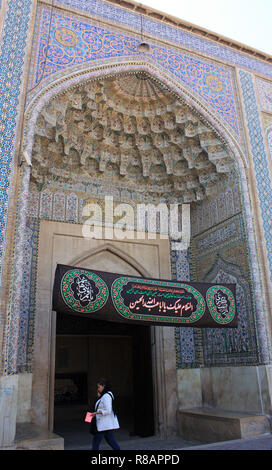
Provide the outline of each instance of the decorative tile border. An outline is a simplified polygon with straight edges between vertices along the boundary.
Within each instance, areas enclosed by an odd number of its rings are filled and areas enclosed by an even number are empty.
[[[35,315],[36,285],[37,272],[38,250],[39,234],[40,220],[28,218],[26,222],[26,241],[23,248],[24,254],[24,261],[22,285],[22,292],[20,308],[21,312],[20,316],[18,349],[17,362],[17,372],[32,372],[32,365],[34,338]]]
[[[187,328],[175,328],[175,338],[176,360],[176,365],[177,369],[186,368],[198,368],[202,363],[202,354],[201,337],[198,330],[195,328],[189,327]],[[181,281],[191,280],[189,257],[189,250],[183,252],[179,251],[171,250],[171,260],[172,278]]]
[[[253,79],[251,74],[240,70],[240,78],[246,115],[250,141],[254,164],[258,193],[263,221],[263,228],[265,236],[268,261],[270,267],[271,279],[272,281],[272,183],[269,176],[269,171],[261,123],[254,88]]]
[[[8,0],[6,8],[6,16],[2,31],[2,44],[0,54],[0,159],[1,163],[0,174],[0,203],[1,207],[0,216],[0,265],[1,267],[5,249],[5,242],[7,215],[9,200],[9,190],[11,182],[11,177],[14,161],[14,152],[19,106],[21,105],[20,100],[22,81],[22,75],[24,71],[24,62],[29,24],[32,8],[32,0]],[[1,269],[0,277],[3,274]]]
[[[270,154],[271,166],[272,164],[272,125],[267,131],[267,139],[268,147]]]
[[[242,67],[255,72],[272,77],[272,65],[260,60],[256,59],[249,55],[235,50],[233,48],[224,46],[214,41],[200,37],[195,34],[188,32],[159,20],[144,16],[142,21],[143,33],[168,41],[176,43],[184,47],[214,58],[222,60],[232,65]],[[138,13],[114,4],[100,0],[57,0],[56,4],[63,5],[71,9],[75,9],[82,12],[91,14],[93,17],[104,19],[129,28],[137,32],[141,32],[141,15]]]
[[[25,236],[27,213],[27,200],[24,196],[29,187],[30,173],[30,167],[22,166],[20,170],[20,183],[19,194],[17,203],[16,218],[16,234],[14,242],[14,246],[12,264],[11,282],[9,288],[9,298],[7,324],[7,338],[5,347],[6,349],[4,357],[5,361],[4,373],[11,375],[17,373],[17,365],[19,341],[20,336],[21,308],[22,293],[24,273],[24,249],[26,240]]]

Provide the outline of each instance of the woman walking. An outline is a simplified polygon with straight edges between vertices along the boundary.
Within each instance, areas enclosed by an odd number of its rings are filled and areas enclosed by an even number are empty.
[[[114,439],[113,430],[120,428],[119,424],[118,419],[114,411],[113,403],[114,397],[112,392],[110,383],[104,379],[100,379],[97,384],[97,389],[98,399],[95,404],[95,411],[91,414],[93,414],[93,420],[96,419],[96,430],[93,437],[92,450],[99,450],[99,447],[104,437],[111,448],[115,450],[120,450],[120,446],[118,444]]]

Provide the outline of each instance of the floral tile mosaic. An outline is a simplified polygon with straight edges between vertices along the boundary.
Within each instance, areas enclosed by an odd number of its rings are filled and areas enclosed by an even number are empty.
[[[91,23],[70,15],[56,12],[51,13],[46,7],[39,10],[40,17],[37,23],[39,30],[36,29],[35,36],[39,38],[36,48],[37,54],[33,86],[41,80],[53,75],[62,70],[82,64],[103,59],[122,57],[135,57],[140,56],[137,47],[140,41],[132,37],[111,31],[112,30],[92,25]],[[239,127],[235,99],[235,90],[234,81],[231,69],[178,52],[157,46],[151,45],[150,51],[147,55],[150,59],[177,78],[182,83],[198,95],[220,115],[235,133],[239,135]]]
[[[142,26],[143,32],[164,40],[168,40],[201,53],[208,55],[211,57],[220,59],[234,65],[272,77],[272,66],[247,54],[240,52],[211,40],[204,38],[190,32],[185,31],[180,28],[173,26],[161,21],[145,16],[143,21],[141,21],[141,15],[138,13],[102,0],[57,0],[58,4],[83,12],[91,14],[98,18],[109,20],[121,25],[126,26],[139,32]]]

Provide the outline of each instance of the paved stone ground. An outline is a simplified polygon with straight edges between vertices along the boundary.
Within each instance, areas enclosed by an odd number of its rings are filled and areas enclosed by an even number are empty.
[[[163,439],[155,436],[144,438],[136,437],[132,437],[118,429],[115,433],[115,437],[119,444],[122,450],[208,450],[272,450],[272,434],[268,433],[258,436],[252,437],[245,439],[209,444],[202,443],[195,441],[186,441],[179,437],[172,437],[167,439]],[[91,445],[92,437],[88,432],[88,428],[76,424],[68,429],[61,429],[54,431],[64,437],[64,450],[91,450]],[[110,448],[104,440],[101,445],[100,450],[110,450]]]
[[[209,444],[191,447],[187,447],[183,449],[186,450],[235,450],[272,450],[272,434],[269,433],[258,436],[256,436],[245,439],[229,441],[218,443]]]
[[[197,445],[201,445],[201,443],[196,441],[186,441],[179,437],[173,437],[168,439],[164,439],[154,436],[145,438],[135,437],[136,436],[131,437],[125,432],[120,429],[115,431],[115,437],[121,448],[121,450],[172,450]],[[66,426],[62,428],[60,427],[54,431],[56,434],[61,435],[64,439],[64,450],[87,450],[91,449],[92,440],[92,436],[88,431],[88,426],[80,423],[75,423],[68,428]],[[102,441],[100,448],[102,450],[110,450],[110,448],[106,442]]]

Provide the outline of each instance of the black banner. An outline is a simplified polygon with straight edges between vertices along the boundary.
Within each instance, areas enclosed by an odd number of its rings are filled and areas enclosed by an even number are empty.
[[[53,292],[53,311],[115,322],[129,322],[167,326],[188,327],[236,328],[238,324],[236,306],[236,284],[216,284],[192,282],[182,282],[142,278],[62,265],[57,265],[55,276]]]

